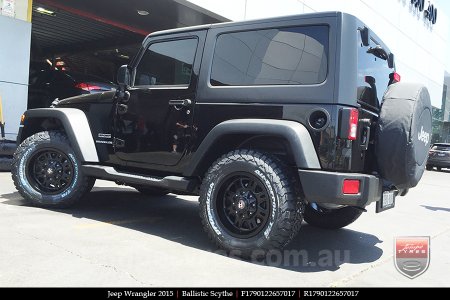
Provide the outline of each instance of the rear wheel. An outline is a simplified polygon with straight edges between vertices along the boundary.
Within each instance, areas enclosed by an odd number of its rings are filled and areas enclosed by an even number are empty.
[[[428,165],[427,164],[426,169],[429,171],[433,169],[433,167],[429,165]]]
[[[11,173],[15,185],[20,194],[33,205],[43,207],[67,207],[72,205],[76,202],[87,192],[91,189],[95,181],[82,173],[81,164],[74,152],[67,137],[63,133],[54,131],[46,131],[37,133],[27,138],[18,148],[14,154]]]
[[[236,150],[225,155],[214,163],[207,173],[202,184],[200,194],[200,213],[204,229],[212,240],[220,247],[235,254],[245,257],[262,255],[268,250],[275,248],[280,249],[289,243],[299,230],[302,220],[302,205],[297,188],[298,180],[284,164],[276,158],[256,151],[248,150]]]
[[[347,226],[357,220],[363,211],[352,207],[328,208],[323,207],[325,206],[320,206],[315,203],[309,203],[305,208],[304,217],[305,221],[310,225],[321,228],[328,229],[338,229]]]
[[[441,172],[440,171],[443,169],[441,167],[437,167],[437,171]]]

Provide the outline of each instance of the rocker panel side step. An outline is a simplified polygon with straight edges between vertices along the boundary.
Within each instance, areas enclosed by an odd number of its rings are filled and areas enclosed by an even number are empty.
[[[123,183],[131,185],[147,186],[158,187],[170,190],[184,191],[193,192],[198,182],[194,179],[190,179],[185,177],[174,176],[160,177],[132,174],[117,171],[115,168],[109,166],[89,165],[85,165],[82,167],[84,174],[100,179],[123,182]]]

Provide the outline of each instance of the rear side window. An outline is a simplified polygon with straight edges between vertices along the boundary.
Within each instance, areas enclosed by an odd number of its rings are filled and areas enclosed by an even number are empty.
[[[373,108],[378,109],[383,97],[383,95],[387,88],[390,80],[388,75],[395,71],[389,68],[387,59],[389,54],[379,46],[376,42],[371,39],[369,46],[364,46],[362,42],[360,34],[358,30],[358,37],[359,41],[357,46],[358,48],[358,72],[357,77],[358,84],[357,93],[358,101],[362,104],[368,104]]]
[[[222,34],[218,36],[213,59],[210,82],[214,86],[241,86],[264,85],[307,85],[323,83],[326,79],[328,66],[328,26],[312,26],[277,28]]]

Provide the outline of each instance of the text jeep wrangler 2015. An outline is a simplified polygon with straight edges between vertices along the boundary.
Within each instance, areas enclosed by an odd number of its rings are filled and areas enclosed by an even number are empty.
[[[63,207],[74,203],[92,188],[96,177],[131,186],[148,195],[161,195],[169,192],[199,195],[201,219],[206,232],[221,248],[240,251],[243,256],[285,246],[295,236],[303,220],[312,225],[330,229],[340,228],[354,222],[371,202],[377,202],[377,211],[393,207],[396,194],[403,195],[420,180],[426,164],[431,132],[431,106],[428,91],[423,85],[403,83],[394,68],[394,56],[376,35],[355,17],[338,12],[294,16],[272,19],[200,26],[153,33],[144,40],[142,48],[130,65],[121,67],[118,73],[119,91],[66,98],[51,108],[30,110],[25,113],[19,139],[20,145],[15,153],[12,174],[15,185],[23,197],[38,206]]]

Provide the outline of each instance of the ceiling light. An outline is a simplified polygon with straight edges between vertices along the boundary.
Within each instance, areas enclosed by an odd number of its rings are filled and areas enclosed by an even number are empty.
[[[36,12],[46,15],[52,16],[56,16],[56,13],[55,12],[45,8],[41,7],[36,7],[35,10]]]
[[[149,15],[149,12],[145,10],[137,10],[137,13],[142,16],[146,16]]]

